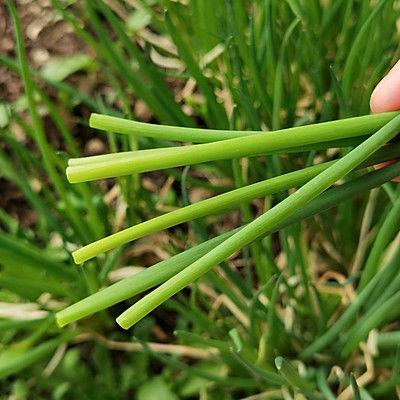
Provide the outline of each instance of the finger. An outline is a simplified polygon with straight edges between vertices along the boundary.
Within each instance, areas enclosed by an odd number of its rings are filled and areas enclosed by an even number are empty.
[[[377,113],[393,111],[400,110],[400,59],[390,71],[381,81],[376,87],[371,96],[370,103],[371,110],[373,113]]]
[[[400,110],[400,59],[395,65],[376,87],[371,96],[370,101],[370,106],[372,113],[378,113]],[[375,166],[376,170],[399,160],[395,160],[393,161],[379,164]],[[392,180],[400,183],[400,176]]]

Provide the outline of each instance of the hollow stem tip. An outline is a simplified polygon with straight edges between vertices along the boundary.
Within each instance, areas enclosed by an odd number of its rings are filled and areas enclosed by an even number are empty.
[[[115,320],[118,325],[125,330],[127,330],[132,326],[132,322],[130,318],[124,316],[124,314],[121,314],[120,316],[115,319],[117,320]]]

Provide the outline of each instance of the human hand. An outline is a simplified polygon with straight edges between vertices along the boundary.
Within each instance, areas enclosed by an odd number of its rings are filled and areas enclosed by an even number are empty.
[[[376,87],[371,96],[370,101],[370,108],[373,113],[379,113],[400,110],[400,59],[395,65]],[[379,168],[392,163],[396,162],[396,160],[380,164],[375,167]],[[400,183],[400,176],[392,180]]]

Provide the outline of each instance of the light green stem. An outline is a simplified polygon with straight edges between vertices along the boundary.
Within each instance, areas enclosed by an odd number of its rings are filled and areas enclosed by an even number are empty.
[[[192,128],[154,124],[141,122],[97,113],[92,113],[89,120],[89,126],[93,128],[116,133],[157,138],[166,140],[187,142],[200,143],[206,143],[242,137],[250,136],[266,132],[262,131],[238,130],[221,130],[197,128]],[[396,113],[380,113],[382,114],[369,115],[353,118],[351,120],[355,119],[363,121],[367,120],[372,123],[377,123],[376,128],[377,129],[390,120]],[[344,120],[334,121],[312,125],[282,130],[287,132],[293,129],[305,128],[312,126],[324,127],[325,125],[342,129],[349,119],[342,119]]]

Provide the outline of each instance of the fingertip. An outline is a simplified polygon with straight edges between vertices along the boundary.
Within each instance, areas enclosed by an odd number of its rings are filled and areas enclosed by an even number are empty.
[[[373,92],[370,99],[370,108],[373,113],[379,113],[400,110],[400,59],[386,76],[382,79]]]
[[[370,100],[370,108],[373,114],[383,112],[385,112],[381,110],[384,108],[385,104],[382,100],[381,88],[384,84],[384,79],[386,78],[383,78],[375,88],[371,95]]]

